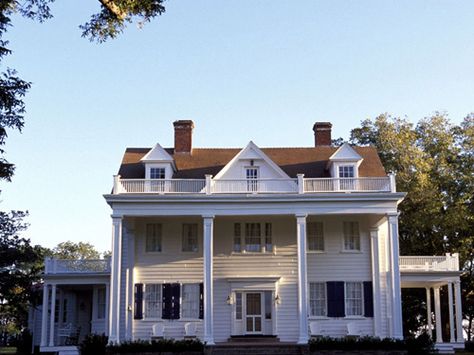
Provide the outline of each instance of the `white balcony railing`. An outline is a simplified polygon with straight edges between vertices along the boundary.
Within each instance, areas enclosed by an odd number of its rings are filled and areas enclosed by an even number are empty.
[[[45,258],[45,274],[51,274],[74,273],[82,274],[89,273],[110,273],[110,258],[102,259],[65,259]]]
[[[212,179],[210,175],[206,175],[206,179],[121,179],[119,175],[114,177],[114,194],[139,193],[166,194],[232,194],[237,193],[256,194],[261,193],[266,194],[271,193],[294,194],[336,192],[396,192],[395,177],[391,173],[388,177],[337,178],[305,178],[299,174],[297,179]]]
[[[448,253],[444,256],[400,256],[399,260],[400,270],[403,271],[459,271],[459,253],[450,254]]]

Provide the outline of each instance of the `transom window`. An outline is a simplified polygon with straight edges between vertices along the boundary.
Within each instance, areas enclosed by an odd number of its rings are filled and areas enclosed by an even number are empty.
[[[145,318],[162,318],[162,284],[145,284]]]
[[[308,250],[313,251],[324,251],[324,244],[323,223],[321,222],[310,222],[306,224],[308,225],[307,226],[308,249]]]
[[[359,251],[360,249],[360,242],[359,223],[357,222],[345,222],[343,223],[344,233],[344,250],[352,250]]]
[[[165,168],[150,168],[150,179],[165,179]]]
[[[197,252],[198,250],[198,243],[197,232],[198,228],[197,224],[183,224],[182,233],[182,251],[185,252]]]
[[[162,225],[160,224],[154,223],[152,224],[146,224],[146,244],[145,251],[148,252],[161,252],[162,250]]]
[[[315,282],[310,284],[310,310],[311,316],[327,316],[326,295],[326,283],[322,282]]]
[[[345,165],[343,166],[339,166],[339,178],[353,178],[354,176],[354,166],[352,165]]]
[[[345,282],[345,310],[346,316],[363,316],[363,291],[362,282]]]

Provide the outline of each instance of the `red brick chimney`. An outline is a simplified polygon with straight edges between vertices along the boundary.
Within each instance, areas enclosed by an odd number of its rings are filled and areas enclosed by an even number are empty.
[[[179,120],[174,122],[173,122],[175,133],[174,153],[181,153],[190,154],[192,151],[192,133],[194,126],[193,120]]]
[[[313,127],[313,129],[315,137],[315,146],[330,146],[331,144],[331,134],[332,124],[329,122],[316,122]]]

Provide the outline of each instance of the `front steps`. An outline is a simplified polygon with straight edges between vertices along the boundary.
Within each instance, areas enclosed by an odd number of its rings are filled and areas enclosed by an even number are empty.
[[[282,342],[275,336],[236,336],[229,338],[228,343],[218,343],[215,345],[206,347],[205,353],[211,355],[304,355],[309,354],[309,349],[307,345],[300,345],[293,343],[286,343]]]

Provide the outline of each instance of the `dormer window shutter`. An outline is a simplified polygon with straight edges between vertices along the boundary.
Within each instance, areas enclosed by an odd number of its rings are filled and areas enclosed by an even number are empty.
[[[327,313],[328,317],[345,317],[345,310],[344,287],[344,282],[336,281],[328,281],[327,284],[327,308],[328,306]]]
[[[143,319],[143,285],[142,283],[139,283],[135,284],[135,295],[134,300],[135,298],[134,313],[134,319]]]

